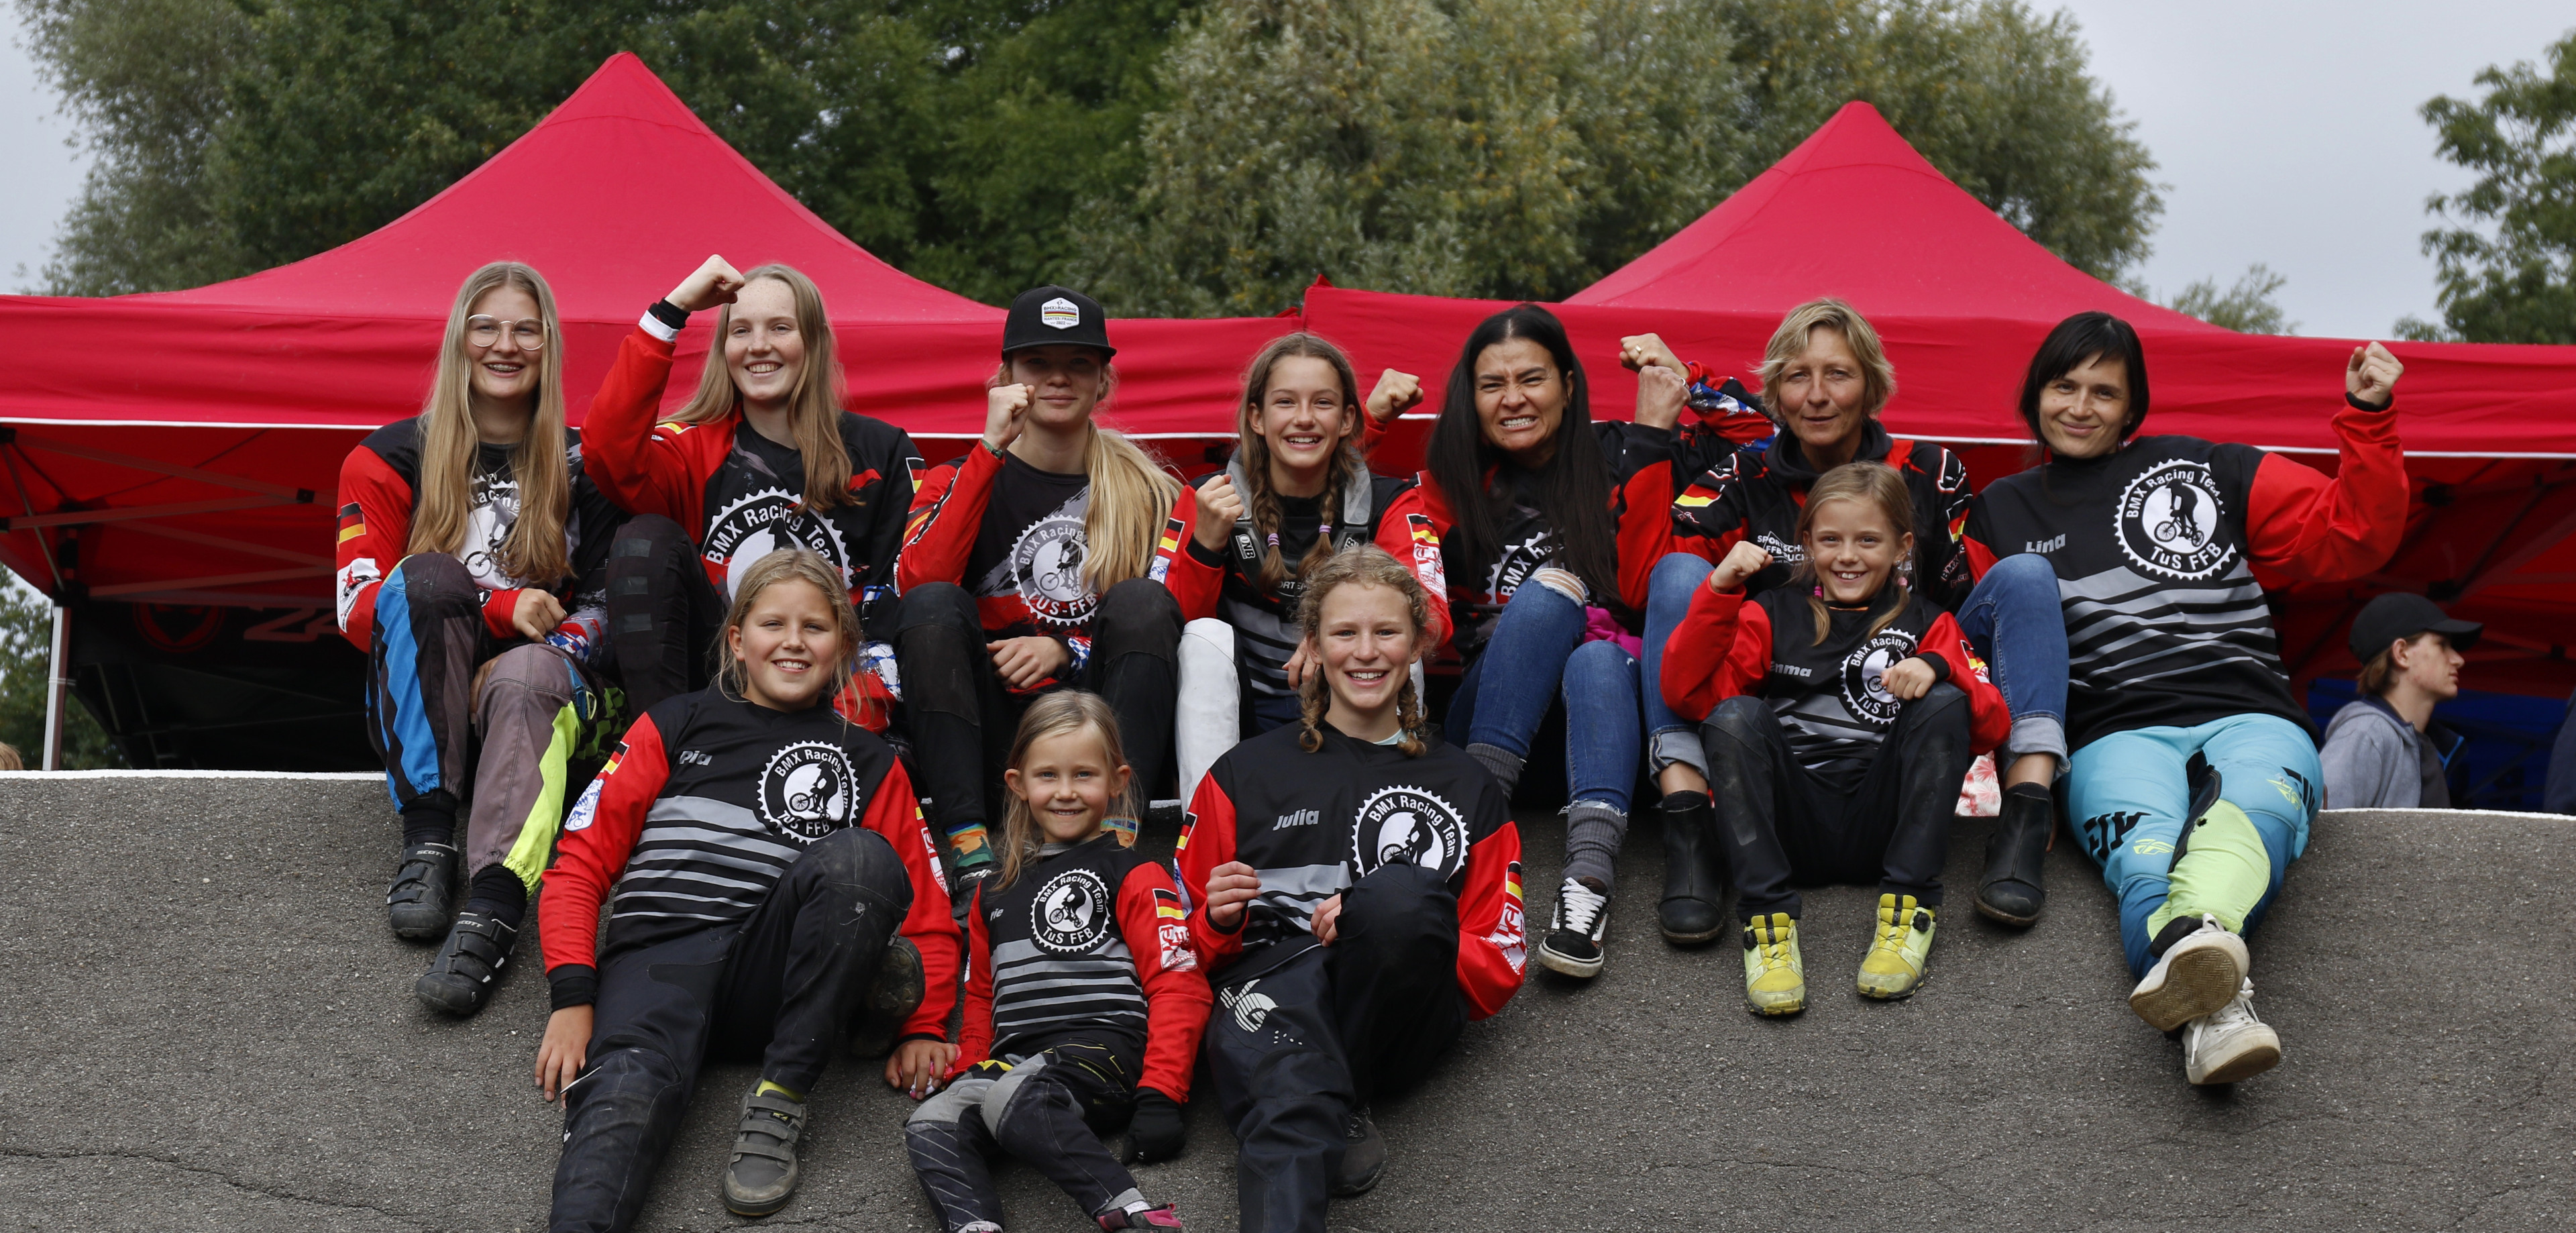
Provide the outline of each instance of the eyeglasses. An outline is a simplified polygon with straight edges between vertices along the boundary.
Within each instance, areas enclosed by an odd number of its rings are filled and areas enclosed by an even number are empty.
[[[488,315],[474,315],[466,320],[466,338],[477,347],[489,347],[498,343],[505,332],[521,350],[542,350],[548,334],[541,319],[502,320]]]

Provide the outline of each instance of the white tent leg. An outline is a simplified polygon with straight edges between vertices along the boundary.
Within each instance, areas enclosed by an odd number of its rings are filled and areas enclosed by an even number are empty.
[[[68,654],[69,614],[67,608],[56,606],[53,610],[53,624],[50,642],[50,663],[41,768],[49,772],[61,769],[62,744],[68,698]]]

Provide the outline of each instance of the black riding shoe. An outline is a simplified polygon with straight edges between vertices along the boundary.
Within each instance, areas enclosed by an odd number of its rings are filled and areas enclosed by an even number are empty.
[[[1340,1168],[1333,1179],[1329,1192],[1332,1197],[1345,1198],[1364,1194],[1377,1184],[1388,1157],[1384,1139],[1365,1108],[1346,1113],[1344,1121],[1345,1149]]]
[[[461,913],[430,968],[416,981],[415,994],[430,1007],[461,1017],[477,1013],[489,997],[494,981],[506,964],[518,930],[481,912],[468,911]]]
[[[1711,797],[1700,793],[1676,793],[1666,796],[1661,806],[1664,824],[1665,884],[1658,912],[1660,930],[1667,942],[1684,945],[1704,944],[1715,939],[1733,924],[1722,916],[1723,884],[1717,870],[1719,854],[1713,833],[1716,823]],[[1675,797],[1683,797],[1688,803],[1676,807]]]
[[[2055,826],[2055,809],[2052,799],[2006,789],[1988,848],[1984,867],[1974,904],[1981,915],[2009,926],[2027,928],[2036,922],[2044,906],[2043,868]]]
[[[387,897],[390,922],[393,932],[403,939],[426,941],[440,939],[448,930],[453,907],[456,848],[451,844],[427,843],[407,847],[402,854]]]
[[[805,1119],[804,1104],[775,1093],[761,1093],[756,1085],[745,1097],[728,1167],[720,1186],[726,1210],[738,1216],[755,1217],[770,1215],[786,1207],[796,1189],[800,1173],[796,1149]]]
[[[850,1023],[849,1046],[854,1057],[875,1058],[890,1054],[903,1025],[919,1007],[926,993],[926,977],[921,954],[911,941],[898,935],[888,941],[863,1003]]]

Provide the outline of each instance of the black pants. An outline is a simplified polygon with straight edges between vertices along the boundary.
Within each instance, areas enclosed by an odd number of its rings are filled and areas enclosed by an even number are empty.
[[[669,697],[702,689],[713,679],[728,600],[708,577],[697,547],[686,531],[667,516],[647,515],[628,519],[614,536],[607,569],[607,621],[621,680],[633,712],[638,714]]]
[[[981,848],[986,823],[1001,816],[1001,772],[1021,714],[1035,695],[1013,694],[995,671],[974,598],[955,584],[932,582],[902,596],[896,644],[908,728],[914,740],[919,776],[935,828],[948,839],[953,855],[963,859]],[[1121,741],[1135,776],[1133,794],[1139,806],[1162,790],[1171,772],[1172,733],[1178,686],[1177,649],[1184,621],[1177,603],[1161,582],[1134,579],[1114,585],[1100,600],[1091,625],[1092,649],[1086,668],[1072,684],[1098,692],[1118,715]]]
[[[1436,872],[1400,864],[1377,870],[1346,891],[1334,944],[1310,949],[1249,979],[1220,984],[1203,1049],[1221,1106],[1238,1140],[1240,1227],[1247,1233],[1322,1233],[1330,1183],[1344,1153],[1343,1118],[1354,1107],[1398,1093],[1420,1081],[1460,1034],[1467,1019],[1456,976],[1458,921],[1456,897]]]
[[[749,919],[739,925],[709,928],[609,956],[602,962],[588,1066],[566,1094],[566,1137],[554,1186],[551,1231],[624,1230],[631,1225],[683,1115],[705,1057],[760,1057],[763,1077],[810,1096],[912,900],[911,885],[893,848],[876,832],[854,827],[833,832],[804,850]]]
[[[904,1127],[909,1157],[943,1228],[951,1233],[979,1220],[1002,1225],[1004,1218],[987,1161],[999,1151],[1027,1163],[1054,1182],[1091,1217],[1142,1200],[1132,1175],[1111,1156],[1098,1135],[1131,1115],[1138,1061],[1116,1046],[1077,1039],[1020,1059],[1009,1071],[997,1075],[978,1068],[916,1108]]]
[[[1780,720],[1762,699],[1740,696],[1724,700],[1702,724],[1701,737],[1741,919],[1780,911],[1798,917],[1801,901],[1789,884],[1879,884],[1882,893],[1912,895],[1927,906],[1941,903],[1940,877],[1961,782],[1972,760],[1968,698],[1946,682],[1903,707],[1878,756],[1857,779],[1819,775],[1796,762]]]

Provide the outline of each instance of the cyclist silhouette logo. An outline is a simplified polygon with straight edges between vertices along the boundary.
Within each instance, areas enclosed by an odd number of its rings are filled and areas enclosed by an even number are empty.
[[[2195,581],[2216,577],[2238,556],[2234,542],[2223,534],[2225,502],[2206,463],[2177,458],[2154,465],[2130,481],[2124,490],[2117,511],[2119,545],[2132,564],[2143,572],[2176,580]]]
[[[1382,867],[1403,864],[1437,871],[1444,877],[1454,874],[1463,862],[1466,848],[1466,827],[1457,809],[1435,793],[1411,786],[1392,786],[1372,794],[1360,807],[1354,828],[1351,848],[1356,877],[1364,877]]]
[[[1031,903],[1031,935],[1040,948],[1058,955],[1092,952],[1108,933],[1112,917],[1110,888],[1100,874],[1086,867],[1065,870],[1046,881],[1038,890]]]
[[[1082,509],[1067,507],[1029,525],[1015,541],[1009,561],[1012,586],[1037,622],[1064,628],[1077,628],[1088,622],[1098,601],[1085,576],[1087,546]]]
[[[1916,637],[1893,627],[1875,635],[1843,657],[1840,675],[1840,694],[1846,709],[1855,719],[1881,728],[1894,723],[1903,703],[1885,688],[1884,673],[1892,666],[1915,653]]]
[[[847,824],[854,815],[852,793],[855,778],[845,753],[835,744],[811,741],[788,744],[772,757],[761,775],[759,801],[761,818],[774,832],[805,845]]]

